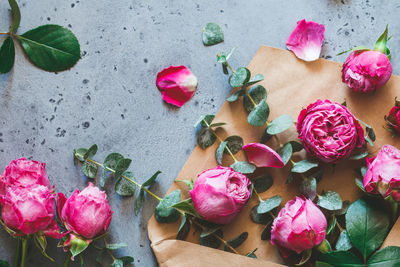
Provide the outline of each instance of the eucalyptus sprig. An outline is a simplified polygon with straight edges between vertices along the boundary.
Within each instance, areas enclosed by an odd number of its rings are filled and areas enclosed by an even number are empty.
[[[21,35],[16,34],[20,24],[21,18],[20,10],[16,0],[8,0],[11,9],[12,17],[12,23],[8,32],[0,32],[0,35],[8,35],[0,48],[0,73],[8,73],[13,67],[15,59],[15,51],[14,40],[18,40],[26,54],[33,64],[46,71],[55,72],[66,70],[75,65],[80,58],[80,46],[78,41],[74,34],[69,30],[61,26],[52,24],[44,25],[38,27],[30,30]]]

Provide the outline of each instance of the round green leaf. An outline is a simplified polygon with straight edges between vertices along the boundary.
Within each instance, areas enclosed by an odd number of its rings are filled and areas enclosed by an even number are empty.
[[[267,93],[266,89],[262,86],[261,85],[257,85],[252,87],[248,90],[248,93],[255,103],[258,104],[262,101],[266,101],[267,97]],[[254,108],[254,106],[249,97],[246,93],[244,96],[243,102],[244,108],[245,108],[247,112],[251,112]]]
[[[319,260],[323,262],[328,263],[336,267],[364,267],[364,266],[360,259],[351,252],[347,251],[333,251],[320,255]]]
[[[258,193],[262,193],[268,190],[273,184],[273,179],[271,175],[269,174],[265,174],[263,175],[258,177],[252,180],[252,181],[254,188]]]
[[[249,81],[251,75],[249,70],[245,67],[239,67],[229,78],[229,84],[234,88],[242,86]]]
[[[368,262],[368,266],[371,267],[396,267],[400,266],[400,247],[390,246],[382,249],[378,251],[374,254],[371,257]]]
[[[365,198],[362,198],[352,203],[348,209],[345,217],[346,219],[346,229],[352,243],[361,253],[365,259],[373,252],[381,246],[388,233],[390,221],[389,220],[389,215],[384,212],[381,207],[377,207],[372,201]]]
[[[257,205],[253,207],[251,211],[251,217],[252,221],[258,224],[268,225],[272,223],[274,219],[271,214],[267,212],[268,213],[261,214],[257,212],[259,205]]]
[[[178,230],[176,238],[178,240],[185,240],[187,237],[190,231],[191,225],[190,220],[188,220],[186,216],[183,216],[182,219],[181,224]]]
[[[274,196],[259,203],[257,210],[257,213],[262,214],[269,212],[276,208],[281,204],[282,200],[281,196],[278,195]]]
[[[181,199],[181,191],[178,189],[173,191],[162,199],[157,206],[155,210],[155,218],[158,222],[165,223],[169,223],[174,222],[178,220],[180,216],[180,213],[174,208],[172,208],[173,205],[179,203]]]
[[[221,166],[222,162],[223,156],[225,148],[226,148],[227,142],[228,141],[225,141],[221,143],[218,147],[215,153],[215,157],[219,165],[220,164]]]
[[[301,151],[301,150],[305,148],[303,146],[300,142],[296,141],[290,141],[289,143],[292,145],[293,153]]]
[[[221,242],[215,235],[217,235],[222,238],[223,237],[223,233],[221,229],[216,229],[218,230],[213,231],[210,233],[206,230],[201,233],[200,236],[200,245],[201,245],[213,248],[217,248],[220,246]]]
[[[4,41],[0,49],[0,73],[8,73],[12,68],[14,64],[15,56],[15,49],[13,40],[9,35]]]
[[[115,170],[116,166],[118,162],[119,161],[124,158],[121,154],[117,153],[110,153],[106,158],[103,165],[107,167]]]
[[[123,196],[130,196],[134,195],[136,189],[136,185],[135,185],[129,181],[122,177],[119,177],[115,185],[115,190],[118,195]],[[123,175],[131,179],[133,179],[133,173],[129,171],[127,171],[123,173]]]
[[[335,248],[336,250],[341,251],[347,251],[351,249],[352,247],[352,245],[349,237],[346,230],[345,230],[341,232],[336,243]]]
[[[208,23],[202,30],[203,33],[202,34],[203,44],[207,46],[209,46],[217,44],[224,41],[224,34],[220,26],[215,23]]]
[[[248,237],[248,232],[243,232],[238,236],[226,242],[231,246],[231,247],[236,248],[240,246]],[[225,246],[224,247],[223,249],[226,251],[230,251],[229,247]]]
[[[263,80],[264,78],[265,77],[261,74],[256,74],[254,77],[250,78],[250,80],[243,86],[250,86]]]
[[[233,154],[235,154],[241,150],[242,150],[243,144],[243,138],[239,136],[235,135],[234,135],[226,138],[225,141],[227,142],[227,146]],[[230,154],[225,150],[224,153],[226,154]]]
[[[142,186],[147,187],[149,187],[155,183],[156,179],[157,178],[160,173],[161,175],[161,171],[157,171],[157,172],[153,174],[150,178],[143,183]]]
[[[254,109],[252,110],[248,116],[248,123],[253,126],[263,126],[267,122],[269,115],[270,112],[269,107],[266,101],[261,101],[260,103],[256,105]]]
[[[202,127],[208,127],[208,125],[210,125],[215,117],[215,115],[209,114],[205,115],[202,115],[197,121],[194,125],[194,127],[197,127],[200,123]]]
[[[340,210],[342,207],[343,202],[339,194],[333,191],[328,191],[326,192],[320,196],[319,196],[318,200],[317,205],[328,210],[334,211],[336,210]]]
[[[296,164],[292,167],[291,172],[296,173],[304,173],[313,168],[318,167],[318,163],[311,162],[307,160],[301,160],[303,161],[296,162]]]
[[[316,196],[316,192],[317,184],[316,179],[313,177],[308,177],[304,179],[303,179],[299,185],[299,189],[300,193],[311,200],[314,200]]]
[[[83,173],[83,174],[89,178],[90,178],[94,179],[96,176],[98,168],[98,166],[91,162],[86,161],[82,164],[81,169]]]
[[[293,151],[293,149],[291,143],[287,143],[279,150],[279,154],[281,157],[284,164],[285,166],[288,163],[291,158]]]
[[[271,234],[272,222],[268,224],[267,224],[263,230],[261,234],[261,240],[270,240],[271,238]]]
[[[293,125],[293,121],[290,115],[286,114],[283,115],[275,119],[269,124],[267,129],[267,133],[273,135],[278,134],[285,131]]]
[[[134,211],[136,216],[138,215],[142,208],[145,200],[144,192],[143,188],[142,190],[141,188],[135,199],[134,206]]]
[[[208,128],[202,128],[199,133],[197,137],[197,142],[199,146],[203,149],[205,149],[210,146],[213,145],[216,140],[216,137],[212,131]]]
[[[227,98],[227,101],[231,103],[237,101],[239,97],[244,95],[245,94],[245,90],[244,89],[240,89],[236,91]]]
[[[230,167],[234,169],[235,171],[240,172],[246,174],[253,173],[255,171],[256,167],[256,166],[250,163],[242,161],[235,161]]]
[[[44,25],[31,30],[17,37],[21,43],[22,47],[29,58],[35,65],[47,71],[54,72],[66,70],[75,65],[80,58],[80,46],[78,40],[70,30],[58,25]]]
[[[109,266],[112,267],[124,267],[124,263],[123,260],[119,259],[115,259],[111,265]]]

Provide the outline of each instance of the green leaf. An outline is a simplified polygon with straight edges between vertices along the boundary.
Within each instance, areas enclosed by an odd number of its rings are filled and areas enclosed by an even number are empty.
[[[192,215],[196,217],[200,217],[199,216],[196,210],[197,209],[195,209],[191,199],[189,198],[173,205],[172,206],[172,207],[177,209],[185,213]]]
[[[79,161],[83,162],[85,161],[84,156],[87,153],[88,149],[84,148],[80,148],[76,150],[74,148],[73,154],[74,152],[74,157],[78,159]]]
[[[115,259],[111,265],[109,266],[112,267],[122,267],[124,266],[124,262],[120,259]]]
[[[360,171],[362,175],[363,178],[368,170],[368,168],[364,166],[360,168]]]
[[[330,235],[334,230],[336,226],[337,221],[336,216],[331,216],[328,224],[328,227],[326,231],[326,235]]]
[[[289,143],[292,145],[293,153],[301,151],[301,150],[305,148],[303,146],[300,142],[296,141],[290,141]]]
[[[261,101],[260,103],[256,105],[254,109],[252,110],[248,116],[248,123],[253,126],[261,126],[265,125],[268,119],[269,115],[270,112],[269,107],[266,101]]]
[[[190,180],[174,180],[177,182],[181,182],[186,184],[189,190],[192,190],[194,186],[194,181],[192,180],[188,181]]]
[[[216,137],[212,131],[208,128],[202,128],[199,133],[197,137],[197,142],[199,146],[203,149],[205,149],[210,146],[213,145],[216,140]]]
[[[266,101],[267,97],[267,93],[266,89],[262,86],[261,85],[257,85],[252,87],[248,90],[248,94],[245,94],[243,101],[244,108],[245,108],[247,112],[251,112],[254,108],[254,105],[250,99],[251,98],[256,103],[254,104],[258,104],[262,101]],[[249,96],[247,95],[250,95],[250,98]]]
[[[135,192],[136,188],[136,185],[126,179],[122,177],[119,177],[117,180],[116,184],[115,182],[115,191],[118,195],[123,196],[133,196]],[[127,171],[123,173],[123,175],[131,179],[134,177],[132,172],[128,171]]]
[[[273,136],[268,134],[268,133],[265,132],[267,131],[263,131],[262,135],[260,139],[260,143],[264,144],[268,142]]]
[[[244,89],[240,89],[236,91],[227,98],[227,101],[231,103],[237,101],[239,97],[244,95],[245,94],[245,90]]]
[[[254,188],[258,193],[262,193],[268,190],[273,184],[273,177],[269,174],[267,173],[254,179],[252,181]]]
[[[258,224],[260,224],[267,225],[272,223],[274,219],[270,213],[269,212],[261,214],[257,212],[259,205],[257,205],[253,207],[251,211],[251,217],[252,221]]]
[[[249,81],[251,74],[249,70],[245,67],[239,67],[229,78],[229,84],[234,88],[242,86]]]
[[[364,266],[360,259],[357,257],[351,252],[345,251],[333,251],[328,253],[322,254],[320,254],[319,260],[330,264],[336,267],[362,267]]]
[[[228,67],[226,63],[224,63],[220,66],[222,66],[223,72],[226,76],[227,75],[229,74]]]
[[[138,215],[142,208],[145,200],[144,190],[142,189],[140,189],[138,195],[136,197],[134,204],[134,211],[136,216]]]
[[[294,265],[299,266],[306,264],[304,263],[308,262],[311,257],[312,253],[312,249],[308,249],[308,250],[303,251],[301,260],[299,260],[301,261],[297,264]]]
[[[98,150],[98,146],[95,144],[91,146],[86,152],[83,157],[85,159],[91,158],[92,157],[96,154]]]
[[[132,264],[134,262],[134,258],[130,256],[122,256],[124,257],[119,257],[118,259],[123,261],[124,264]]]
[[[243,141],[242,137],[235,135],[234,135],[226,138],[225,141],[227,141],[227,146],[232,153],[235,154],[242,150],[243,145]],[[225,154],[230,154],[226,151],[224,151]]]
[[[378,251],[374,254],[371,257],[368,261],[368,266],[371,267],[396,267],[400,266],[400,247],[390,246],[388,246]]]
[[[264,80],[264,76],[261,74],[256,74],[254,77],[250,78],[250,80],[246,83],[243,85],[247,87],[259,82],[263,80]]]
[[[235,171],[240,172],[244,174],[247,174],[255,172],[256,166],[250,163],[243,161],[235,161],[230,167],[234,169]]]
[[[349,206],[350,206],[350,202],[349,200],[345,200],[344,202],[343,200],[342,209],[335,211],[335,215],[339,216],[342,215],[346,214]]]
[[[128,247],[128,244],[126,243],[117,243],[113,244],[108,244],[106,245],[106,249],[111,250],[116,250],[122,248]]]
[[[281,157],[284,164],[285,166],[288,163],[291,158],[293,151],[293,149],[291,143],[287,143],[279,150],[279,154]]]
[[[5,261],[1,260],[0,261],[0,267],[10,267],[9,263]]]
[[[340,210],[342,207],[343,202],[339,194],[333,191],[328,191],[323,194],[319,196],[318,200],[317,205],[328,210],[334,211],[336,210]]]
[[[177,233],[176,239],[179,240],[185,240],[187,237],[190,231],[191,225],[190,221],[186,216],[182,216],[182,221]]]
[[[75,65],[80,58],[80,46],[78,41],[72,32],[65,28],[58,25],[43,25],[25,33],[22,35],[15,35],[21,43],[22,47],[27,55],[34,64],[40,68],[47,71],[54,72],[66,70]]]
[[[89,246],[90,242],[89,240],[85,240],[75,236],[72,240],[71,242],[71,246],[69,250],[71,253],[73,258],[81,253]]]
[[[194,127],[197,127],[200,123],[202,127],[208,127],[212,122],[215,117],[215,115],[209,114],[205,115],[202,115],[194,125]]]
[[[351,49],[349,49],[338,54],[336,55],[338,56],[349,52],[360,51],[366,51],[371,50],[368,47],[364,46],[358,46],[356,47],[355,47]],[[344,106],[346,106],[345,104]]]
[[[209,128],[214,128],[219,127],[227,124],[223,122],[218,122],[220,123],[214,123],[209,126]]]
[[[227,244],[231,246],[232,248],[236,248],[240,246],[248,237],[248,232],[243,232],[238,236],[228,241],[227,240]],[[225,245],[223,249],[226,251],[230,251],[230,249],[229,247]]]
[[[316,267],[334,267],[334,266],[324,262],[316,261]]]
[[[260,202],[257,209],[257,213],[262,214],[269,212],[276,208],[281,204],[282,200],[281,196],[277,195],[270,198]]]
[[[55,260],[49,256],[46,252],[47,244],[46,236],[42,233],[36,233],[34,236],[34,241],[39,250],[43,256],[50,260],[50,261],[55,262]]]
[[[366,126],[366,132],[368,137],[374,142],[376,141],[376,135],[372,127],[368,126]]]
[[[285,115],[280,116],[272,121],[273,122],[269,123],[267,130],[266,130],[268,134],[273,135],[275,135],[285,131],[293,125],[293,122],[291,116],[287,114],[283,114]]]
[[[181,191],[178,189],[176,189],[162,199],[157,206],[155,210],[155,218],[158,222],[163,223],[170,223],[174,222],[178,220],[180,216],[180,213],[174,208],[172,208],[172,206],[180,202],[181,198]]]
[[[116,165],[118,161],[124,158],[121,154],[117,153],[110,153],[106,158],[103,164],[103,166],[115,170]],[[107,180],[109,176],[110,172],[105,168],[103,168],[102,171],[100,178],[100,186],[103,187],[104,187]]]
[[[316,195],[317,183],[315,178],[313,177],[307,177],[300,182],[299,187],[299,192],[305,196],[307,198],[308,198],[313,201],[315,199]]]
[[[355,183],[357,186],[358,187],[364,192],[366,192],[364,188],[363,181],[359,180],[361,179],[356,178],[355,181]]]
[[[207,23],[205,27],[203,27],[202,32],[202,36],[203,44],[206,46],[211,46],[220,43],[224,41],[224,34],[220,26],[215,23]]]
[[[385,30],[381,36],[379,37],[374,46],[374,49],[372,50],[378,51],[382,53],[386,54],[387,50],[388,32],[388,25],[387,25]]]
[[[217,229],[217,230],[210,233],[206,230],[202,230],[204,231],[200,234],[200,245],[201,245],[213,248],[217,248],[220,246],[221,242],[215,235],[217,235],[222,238],[223,237],[223,233],[221,229]]]
[[[271,239],[271,235],[272,221],[273,221],[272,219],[271,223],[267,224],[263,230],[261,234],[261,240],[269,240]]]
[[[353,246],[351,243],[351,242],[346,230],[345,230],[341,232],[336,243],[335,248],[336,250],[341,251],[346,251],[350,250]]]
[[[1,47],[0,48],[0,73],[8,73],[12,68],[14,64],[15,58],[15,49],[13,40],[9,35],[4,41]]]
[[[221,165],[222,163],[223,156],[225,148],[226,148],[227,142],[228,141],[225,141],[221,143],[218,147],[215,153],[215,157],[217,162]]]
[[[256,257],[255,253],[257,250],[257,248],[252,251],[246,254],[245,256],[248,257],[257,259],[257,255]]]
[[[377,207],[372,201],[365,198],[361,198],[351,204],[345,216],[347,232],[353,245],[359,250],[365,259],[373,252],[381,246],[388,232],[390,223],[388,214],[383,211],[381,207]]]
[[[369,152],[367,151],[362,153],[361,153],[357,155],[350,156],[349,159],[352,160],[359,160],[364,158],[368,156],[369,154]]]
[[[156,179],[157,178],[160,173],[161,175],[161,171],[156,171],[158,172],[154,173],[152,177],[145,181],[145,182],[141,185],[147,187],[148,185],[149,187],[155,183]]]
[[[125,158],[121,158],[117,163],[115,167],[115,171],[114,176],[116,179],[120,178],[120,177],[129,167],[132,161],[131,159]]]
[[[296,162],[294,166],[292,167],[291,172],[296,173],[304,173],[313,168],[318,167],[318,163],[311,162],[307,160],[301,160],[303,161]]]
[[[81,169],[83,173],[83,174],[89,178],[90,178],[94,179],[96,176],[98,168],[98,166],[91,162],[86,161],[82,164]]]
[[[15,33],[16,33],[18,29],[20,24],[21,16],[20,10],[16,0],[8,0],[9,4],[11,8],[12,18],[12,24],[10,28],[10,32]]]

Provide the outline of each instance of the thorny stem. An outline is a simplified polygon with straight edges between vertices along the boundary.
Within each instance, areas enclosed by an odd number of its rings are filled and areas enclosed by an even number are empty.
[[[116,259],[112,253],[108,248],[107,250],[109,254],[113,260],[114,261],[116,261]],[[103,240],[104,244],[107,248],[107,241],[104,239]]]
[[[144,187],[140,184],[135,181],[124,175],[121,175],[121,177],[134,184],[142,189],[150,195],[159,201],[163,200],[162,199],[156,195],[146,188]],[[111,169],[112,168],[107,167],[100,163],[89,158],[87,158],[86,161],[90,162],[100,167],[104,168],[109,171],[113,173],[115,173],[115,170]]]
[[[203,118],[203,121],[213,134],[219,141],[221,143],[223,142],[222,137],[221,139],[211,127],[210,129],[210,124],[205,120]],[[225,147],[225,148],[230,155],[234,161],[235,162],[237,162],[237,160],[231,150],[230,150],[228,146]]]

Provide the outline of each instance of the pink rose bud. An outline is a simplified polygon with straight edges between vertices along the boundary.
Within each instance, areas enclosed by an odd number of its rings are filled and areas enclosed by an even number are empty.
[[[279,247],[284,257],[286,257],[293,251],[299,254],[304,251],[312,248],[320,244],[325,239],[327,224],[326,218],[319,208],[310,200],[304,198],[297,197],[287,202],[273,222],[271,232],[271,243]]]
[[[400,103],[396,98],[395,103],[395,104],[390,110],[388,115],[384,117],[388,125],[391,132],[395,133],[398,135],[400,135]]]
[[[55,198],[54,194],[46,187],[41,185],[33,185],[28,188],[14,186],[6,188],[5,195],[0,196],[0,204],[2,205],[1,214],[2,219],[7,227],[15,231],[21,235],[33,234],[47,229],[53,223]]]
[[[364,189],[368,192],[374,194],[381,194],[385,198],[391,196],[395,201],[400,202],[400,151],[394,147],[390,145],[384,145],[379,152],[376,157],[371,158],[367,158],[368,169],[364,177]]]
[[[305,61],[313,61],[318,59],[320,55],[324,38],[324,33],[325,29],[324,25],[311,21],[307,21],[303,19],[303,20],[297,22],[297,26],[296,27],[288,39],[286,44],[288,49],[294,52],[297,57]]]
[[[326,100],[317,100],[315,103],[311,104],[305,109],[302,110],[298,118],[297,127],[298,137],[308,152],[315,157],[320,160],[327,163],[334,163],[350,155],[354,148],[360,148],[364,143],[364,132],[358,121],[346,107],[337,103]]]
[[[58,194],[58,199],[57,203],[59,216],[67,229],[68,230],[81,236],[87,239],[91,239],[105,233],[109,226],[112,216],[112,212],[105,193],[91,183],[89,183],[87,187],[81,192],[78,188],[68,199],[61,193]]]
[[[229,167],[218,166],[207,170],[199,174],[190,193],[195,208],[199,215],[203,217],[205,220],[219,224],[226,224],[230,222],[238,215],[249,198],[251,193],[251,182],[246,176],[241,173],[235,171]]]
[[[246,154],[249,162],[253,164],[258,167],[265,167],[282,168],[284,167],[284,163],[282,159],[278,153],[271,148],[263,144],[257,143],[250,143],[243,146],[243,150]]]
[[[180,107],[192,98],[195,93],[197,86],[198,82],[196,77],[187,67],[183,66],[171,66],[158,73],[157,77],[156,84],[158,88],[162,94],[163,100],[170,104]]]
[[[384,54],[378,51],[354,51],[349,56],[343,66],[342,71],[342,81],[347,84],[347,86],[357,92],[369,92],[374,91],[384,86],[391,76],[392,72],[392,66],[388,57]]]
[[[9,186],[28,187],[34,185],[42,185],[50,189],[50,183],[46,173],[45,167],[45,163],[34,161],[26,160],[25,158],[21,158],[16,160],[11,161],[9,165],[5,169],[2,179],[0,179],[0,195],[5,193],[5,187]]]

